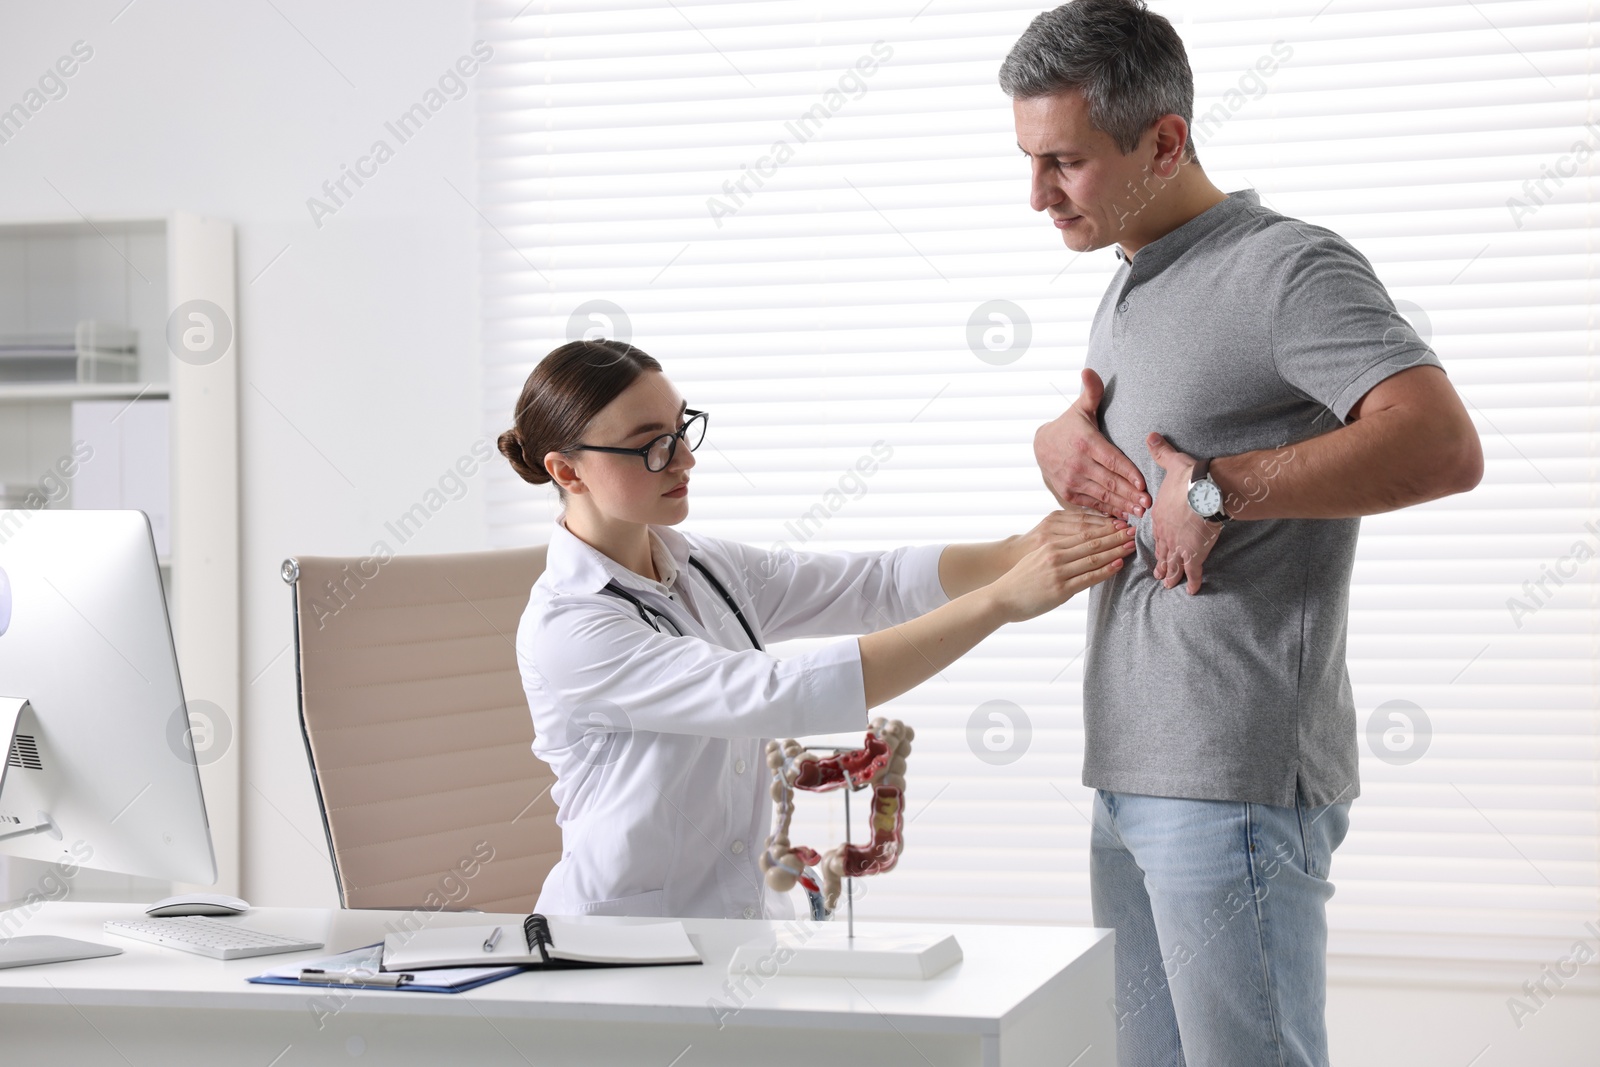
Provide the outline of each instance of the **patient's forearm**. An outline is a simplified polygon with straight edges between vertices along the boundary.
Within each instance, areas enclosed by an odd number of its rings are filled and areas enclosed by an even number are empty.
[[[952,600],[991,583],[1009,570],[1021,556],[1024,550],[1021,536],[1012,536],[1000,541],[983,543],[951,544],[944,549],[938,562],[938,575],[945,594]]]
[[[1262,450],[1214,459],[1209,472],[1223,493],[1230,516],[1243,520],[1288,518],[1335,519],[1365,516],[1388,512],[1473,488],[1482,472],[1475,430],[1468,429],[1452,436],[1405,411],[1382,411],[1330,432],[1277,449]]]
[[[958,659],[1006,621],[996,596],[981,588],[958,597],[928,613],[900,625],[858,638],[867,707],[871,709],[912,689]],[[941,557],[941,580],[945,561]]]
[[[1209,472],[1222,491],[1229,514],[1244,520],[1290,518],[1334,519],[1372,515],[1471,490],[1482,479],[1483,459],[1478,433],[1462,402],[1439,367],[1418,365],[1395,374],[1376,385],[1350,410],[1348,424],[1287,447],[1213,459]]]

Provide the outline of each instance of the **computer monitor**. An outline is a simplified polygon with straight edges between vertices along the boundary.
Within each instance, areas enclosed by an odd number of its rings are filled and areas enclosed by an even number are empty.
[[[0,783],[0,853],[173,881],[214,884],[217,870],[150,523],[142,511],[0,510],[0,714],[0,742],[8,753]]]

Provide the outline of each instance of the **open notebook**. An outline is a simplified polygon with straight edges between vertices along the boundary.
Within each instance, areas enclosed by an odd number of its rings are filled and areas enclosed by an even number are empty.
[[[471,967],[515,965],[549,968],[667,965],[703,962],[680,922],[605,925],[552,919],[533,913],[519,927],[515,924],[427,928],[408,933],[390,933],[385,939],[382,960],[383,971],[410,970],[440,967]]]

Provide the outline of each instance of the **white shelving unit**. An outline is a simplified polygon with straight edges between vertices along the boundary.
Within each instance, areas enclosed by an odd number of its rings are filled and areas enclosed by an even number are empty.
[[[46,381],[66,380],[76,383],[128,383],[138,378],[137,333],[125,327],[107,326],[90,319],[79,322],[71,333],[33,334],[0,334],[0,382],[37,380]]]
[[[180,212],[164,219],[107,219],[0,223],[0,483],[12,492],[32,490],[52,508],[71,507],[73,476],[62,475],[62,459],[73,455],[73,401],[168,401],[171,552],[161,560],[187,701],[211,702],[233,719],[229,751],[202,755],[201,776],[219,871],[217,892],[239,893],[239,554],[236,308],[234,238],[232,224]],[[195,300],[209,301],[227,317],[231,344],[212,358],[176,358],[168,349],[168,320],[179,307]],[[72,899],[147,900],[172,892],[169,884],[84,869],[72,880]],[[18,899],[37,887],[46,867],[39,861],[0,856],[0,901]]]
[[[69,401],[83,399],[164,399],[170,397],[170,386],[166,383],[141,382],[113,383],[33,382],[29,383],[0,383],[0,404],[24,404],[39,401]]]

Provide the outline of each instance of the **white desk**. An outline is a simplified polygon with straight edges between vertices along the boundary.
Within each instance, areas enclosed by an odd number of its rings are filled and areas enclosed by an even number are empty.
[[[14,933],[60,935],[121,946],[120,956],[0,971],[0,1062],[93,1065],[181,1065],[426,1064],[657,1067],[844,1065],[1115,1067],[1115,1021],[1108,1007],[1113,992],[1112,933],[1095,929],[1029,926],[952,926],[966,958],[939,976],[922,982],[776,976],[736,992],[725,969],[736,946],[779,924],[722,920],[685,920],[706,965],[519,974],[458,995],[251,985],[244,978],[290,962],[372,943],[406,913],[427,925],[485,924],[497,919],[481,914],[258,908],[237,920],[248,926],[324,941],[325,950],[225,962],[104,934],[102,920],[142,915],[133,904],[46,903]]]

